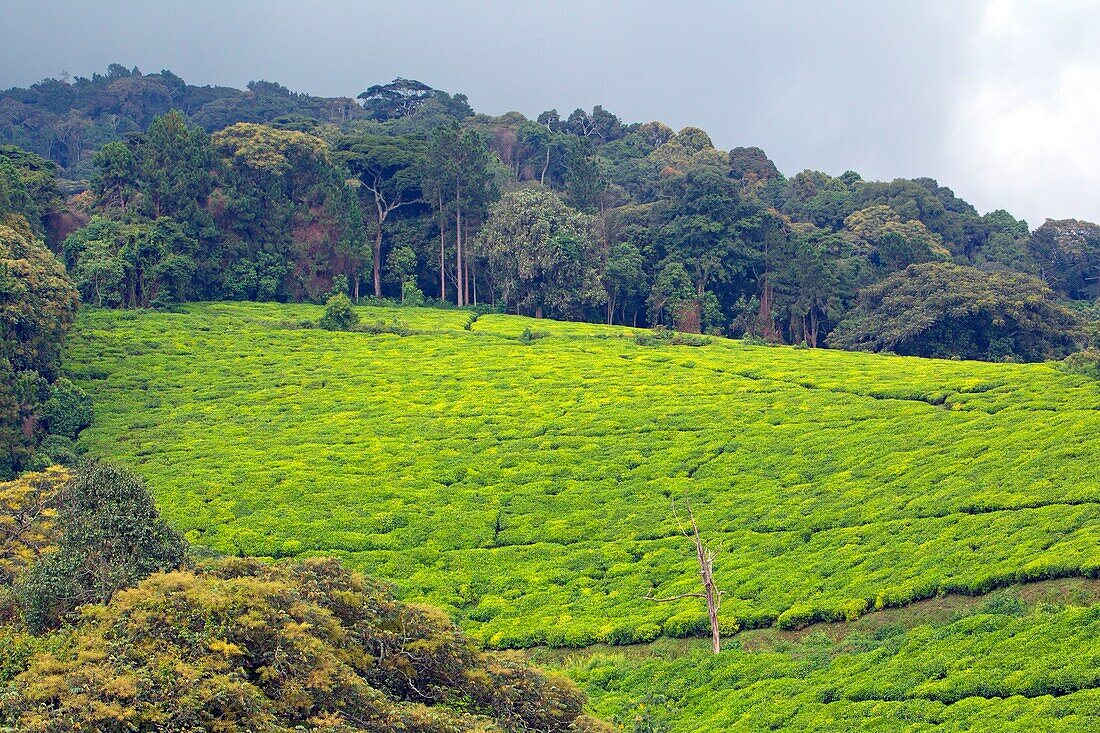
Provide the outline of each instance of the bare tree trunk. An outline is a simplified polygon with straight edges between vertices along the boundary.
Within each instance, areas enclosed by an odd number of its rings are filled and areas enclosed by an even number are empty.
[[[718,615],[721,599],[721,593],[718,589],[713,578],[713,562],[716,554],[707,549],[701,540],[697,526],[689,504],[688,509],[698,560],[700,564],[700,573],[704,588],[705,597],[712,636],[712,652],[717,655],[721,650],[721,645]]]
[[[540,180],[540,185],[545,185],[545,177],[549,166],[550,158],[550,148],[551,147],[547,146],[545,158],[544,166],[541,173]]]
[[[471,253],[467,251],[463,259],[463,300],[466,305],[470,305],[470,267]],[[467,244],[469,250],[469,230],[468,219],[463,222],[464,230],[464,240]]]
[[[376,233],[373,249],[373,276],[374,294],[376,298],[381,298],[381,255],[382,233],[382,219],[380,214],[377,224]]]
[[[711,631],[712,652],[717,655],[721,650],[721,644],[718,614],[723,593],[717,587],[713,577],[713,564],[716,554],[703,543],[689,502],[685,499],[690,525],[690,533],[681,524],[681,529],[685,536],[691,537],[694,543],[703,587],[703,593],[688,593],[666,598],[658,598],[651,596],[644,596],[648,600],[660,603],[669,602],[685,598],[705,598]]]

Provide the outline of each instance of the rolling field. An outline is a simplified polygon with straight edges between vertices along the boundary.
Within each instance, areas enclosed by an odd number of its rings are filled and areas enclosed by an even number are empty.
[[[752,346],[719,338],[704,347],[639,345],[630,329],[424,309],[359,308],[364,322],[389,333],[334,333],[296,327],[322,310],[300,305],[202,304],[171,313],[84,310],[68,346],[66,370],[96,394],[96,421],[80,438],[88,453],[113,457],[146,476],[165,515],[194,542],[221,552],[270,556],[334,553],[359,569],[394,582],[401,596],[446,607],[472,637],[492,647],[581,647],[658,641],[651,645],[572,652],[554,662],[586,686],[599,713],[627,720],[646,695],[662,694],[672,730],[1094,730],[1100,719],[1100,583],[1100,422],[1100,384],[1041,365],[997,365]],[[641,597],[695,591],[698,573],[690,543],[679,534],[671,500],[690,496],[704,535],[720,550],[715,566],[725,630],[761,628],[728,638],[725,652],[714,659],[692,638],[706,631],[705,611],[696,599],[654,605]],[[1002,588],[936,619],[889,625],[890,614],[910,613],[916,601]],[[1050,577],[1089,589],[1071,597],[997,603]],[[843,638],[831,638],[810,622],[857,619]]]
[[[115,457],[147,477],[167,517],[193,541],[222,552],[274,556],[334,552],[362,570],[393,580],[403,596],[445,606],[480,642],[501,647],[633,642],[697,634],[705,628],[705,613],[696,601],[650,604],[641,597],[694,591],[697,573],[690,544],[679,535],[670,499],[690,495],[704,533],[719,549],[715,575],[726,596],[720,611],[728,629],[846,618],[950,591],[974,593],[1017,581],[1100,574],[1100,385],[1039,365],[994,365],[749,346],[722,339],[703,347],[637,345],[626,330],[485,315],[465,330],[470,315],[457,311],[362,309],[364,321],[401,319],[408,336],[295,330],[285,324],[321,313],[313,306],[210,304],[171,314],[85,310],[69,346],[66,368],[96,393],[96,422],[81,439],[89,453]],[[551,335],[524,345],[514,335],[531,325]]]

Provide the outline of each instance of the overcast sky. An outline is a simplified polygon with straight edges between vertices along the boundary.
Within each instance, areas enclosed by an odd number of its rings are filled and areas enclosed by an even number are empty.
[[[497,114],[517,109],[530,117],[553,106],[563,113],[599,104],[628,121],[661,120],[677,129],[689,123],[706,129],[720,148],[758,144],[788,176],[808,167],[836,174],[852,168],[868,178],[932,176],[984,212],[1003,207],[1037,227],[1045,217],[1100,220],[1100,3],[999,0],[964,2],[555,2],[468,0],[447,2],[230,0],[177,2],[0,0],[0,87],[23,86],[64,71],[86,77],[115,61],[148,72],[168,68],[190,83],[241,86],[254,79],[278,81],[292,89],[327,96],[353,96],[373,84],[404,75],[448,91],[467,93],[475,110]]]

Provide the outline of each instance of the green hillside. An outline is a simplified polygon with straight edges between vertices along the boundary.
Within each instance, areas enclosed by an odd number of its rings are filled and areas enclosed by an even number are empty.
[[[883,621],[918,600],[955,592],[972,594],[1031,580],[1100,576],[1100,385],[1046,366],[956,362],[762,346],[717,339],[702,347],[654,345],[631,329],[425,309],[359,308],[364,324],[377,333],[336,333],[301,327],[322,309],[307,305],[197,304],[172,313],[83,310],[68,348],[66,369],[96,394],[96,421],[80,438],[87,452],[115,457],[148,478],[167,517],[194,542],[224,553],[265,555],[332,554],[395,584],[401,597],[445,606],[473,638],[491,647],[581,646],[658,641],[644,653],[613,650],[555,661],[586,686],[600,714],[621,718],[654,693],[665,695],[673,730],[694,731],[702,718],[721,728],[794,730],[865,729],[998,729],[996,721],[1018,720],[1018,729],[1087,730],[1098,719],[1100,650],[1096,581],[1075,581],[1088,591],[1053,602],[978,599],[935,621],[891,625]],[[727,637],[727,650],[713,660],[697,642],[668,639],[705,633],[706,615],[696,599],[654,605],[641,597],[694,591],[698,577],[690,543],[679,534],[672,501],[689,495],[705,537],[721,550],[716,563],[724,628],[780,627]],[[857,622],[843,640],[790,631],[815,621],[850,619],[890,606]]]
[[[293,328],[318,307],[251,305],[191,305],[179,313],[85,311],[71,342],[67,367],[96,391],[96,423],[81,440],[90,453],[116,456],[148,478],[170,519],[194,541],[222,552],[275,556],[337,552],[355,566],[396,581],[402,595],[447,606],[473,636],[493,646],[566,645],[634,641],[699,632],[705,619],[694,601],[659,606],[640,599],[646,593],[673,594],[693,589],[697,578],[690,546],[678,533],[670,499],[690,495],[705,535],[722,550],[715,567],[727,594],[721,613],[729,628],[858,616],[870,608],[903,604],[944,591],[978,592],[1014,581],[1100,573],[1100,481],[1094,467],[1100,448],[1100,386],[1042,365],[995,365],[750,346],[722,339],[703,347],[638,345],[627,330],[486,315],[470,325],[466,311],[362,309],[365,322],[381,320],[405,334],[336,333]],[[531,325],[550,336],[523,344],[515,335]]]

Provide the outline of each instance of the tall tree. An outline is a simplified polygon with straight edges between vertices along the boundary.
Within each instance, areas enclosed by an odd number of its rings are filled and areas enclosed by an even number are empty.
[[[890,350],[904,355],[977,359],[1013,359],[1031,361],[1060,358],[1074,350],[1085,337],[1079,317],[1055,301],[1052,292],[1037,279],[1020,273],[989,273],[970,267],[936,261],[911,266],[860,292],[859,303],[829,337],[829,345],[841,348],[874,351]]]
[[[1055,290],[1073,299],[1094,299],[1100,297],[1100,226],[1090,222],[1069,219],[1065,220],[1048,220],[1033,233],[1028,242],[1028,251],[1039,265],[1042,278]]]
[[[512,191],[491,207],[489,217],[481,233],[481,239],[496,281],[501,285],[501,298],[511,308],[532,313],[539,318],[548,315],[565,318],[579,315],[585,306],[601,303],[605,296],[596,269],[597,260],[590,234],[590,218],[565,205],[556,194],[542,186]]]
[[[428,149],[423,140],[406,136],[359,135],[343,137],[336,145],[336,158],[343,161],[358,182],[372,211],[375,228],[372,255],[374,296],[382,298],[382,270],[384,259],[382,254],[383,234],[386,221],[390,214],[402,207],[420,203],[422,195],[421,187]],[[359,284],[356,276],[354,294],[357,301],[359,296]]]
[[[680,264],[690,277],[695,293],[694,312],[683,314],[694,330],[702,323],[702,309],[708,288],[728,280],[745,269],[751,260],[752,250],[740,234],[739,221],[746,213],[738,195],[736,185],[722,171],[709,166],[699,166],[682,175],[673,175],[665,183],[665,199],[654,205],[652,226],[656,235],[659,270],[674,262]]]
[[[427,189],[438,198],[441,219],[448,204],[454,218],[455,240],[454,280],[456,287],[456,303],[461,306],[469,303],[469,266],[471,258],[466,250],[464,216],[486,206],[495,197],[496,187],[492,172],[492,162],[487,143],[479,132],[462,126],[455,122],[436,129],[431,140],[427,170]]]
[[[214,184],[215,159],[207,135],[200,128],[190,126],[180,112],[173,111],[154,119],[138,148],[145,212],[152,218],[170,216],[197,229],[208,220],[203,208]]]

